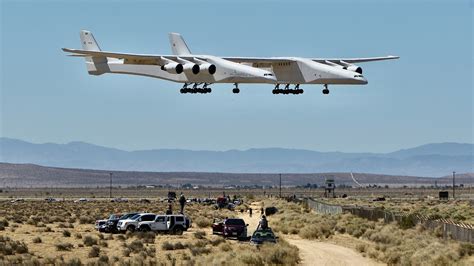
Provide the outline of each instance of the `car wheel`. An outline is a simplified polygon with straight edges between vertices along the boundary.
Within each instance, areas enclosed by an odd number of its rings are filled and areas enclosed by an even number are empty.
[[[144,226],[140,227],[140,230],[144,232],[148,232],[152,230],[151,229],[149,226]]]
[[[135,230],[135,226],[131,225],[129,226],[128,226],[126,230],[130,232],[134,232]]]
[[[182,235],[183,233],[183,232],[182,228],[179,227],[174,229],[174,234],[177,235]]]

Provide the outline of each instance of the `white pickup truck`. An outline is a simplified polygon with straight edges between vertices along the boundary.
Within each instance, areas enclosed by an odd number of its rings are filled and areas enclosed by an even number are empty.
[[[174,214],[170,215],[157,215],[154,221],[143,221],[138,224],[138,229],[141,231],[151,231],[158,232],[175,234],[179,235],[183,234],[183,231],[187,231],[190,226],[191,228],[191,220],[186,216],[182,214]]]

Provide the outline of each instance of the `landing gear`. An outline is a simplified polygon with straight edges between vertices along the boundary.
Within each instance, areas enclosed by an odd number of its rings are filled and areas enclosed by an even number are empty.
[[[276,84],[275,87],[272,92],[274,94],[283,94],[287,95],[290,94],[300,94],[304,93],[303,89],[299,89],[299,84],[296,84],[293,90],[289,88],[290,84],[286,84],[284,89],[280,89],[279,86],[281,84]]]
[[[236,94],[240,93],[240,89],[238,87],[238,83],[234,83],[235,88],[231,91],[235,94]]]
[[[323,88],[322,93],[326,95],[329,94],[330,90],[329,92],[328,85],[326,84],[324,84],[324,90]]]
[[[192,88],[188,88],[187,86],[191,84],[189,83],[184,83],[183,87],[180,89],[180,93],[184,94],[189,93],[195,94],[198,93],[202,94],[211,93],[212,91],[212,89],[208,87],[209,83],[204,83],[203,87],[201,88],[198,87],[198,86],[203,83],[194,83]]]

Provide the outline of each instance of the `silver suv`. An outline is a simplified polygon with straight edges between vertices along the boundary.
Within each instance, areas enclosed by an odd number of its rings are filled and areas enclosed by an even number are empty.
[[[155,220],[156,216],[155,214],[151,213],[141,213],[133,216],[124,220],[119,220],[117,224],[117,230],[120,232],[130,231],[132,232],[136,230],[136,229],[140,227],[138,226],[140,222],[153,221]]]
[[[187,231],[190,226],[191,228],[191,220],[186,216],[182,214],[175,214],[171,215],[156,215],[156,218],[152,221],[145,221],[139,222],[138,227],[140,231],[152,231],[166,233],[176,234],[180,235],[183,234],[183,231]]]

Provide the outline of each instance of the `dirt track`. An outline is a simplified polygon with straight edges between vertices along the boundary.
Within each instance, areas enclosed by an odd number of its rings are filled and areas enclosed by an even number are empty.
[[[360,254],[352,249],[334,244],[312,240],[303,239],[298,236],[285,236],[285,240],[299,249],[301,260],[301,265],[385,265],[364,257]],[[253,208],[253,214],[251,218],[247,213],[242,214],[242,218],[249,224],[248,229],[248,234],[251,235],[258,225],[260,216],[260,210],[261,206],[260,203],[253,203],[251,207]],[[281,233],[279,237],[282,237]]]

